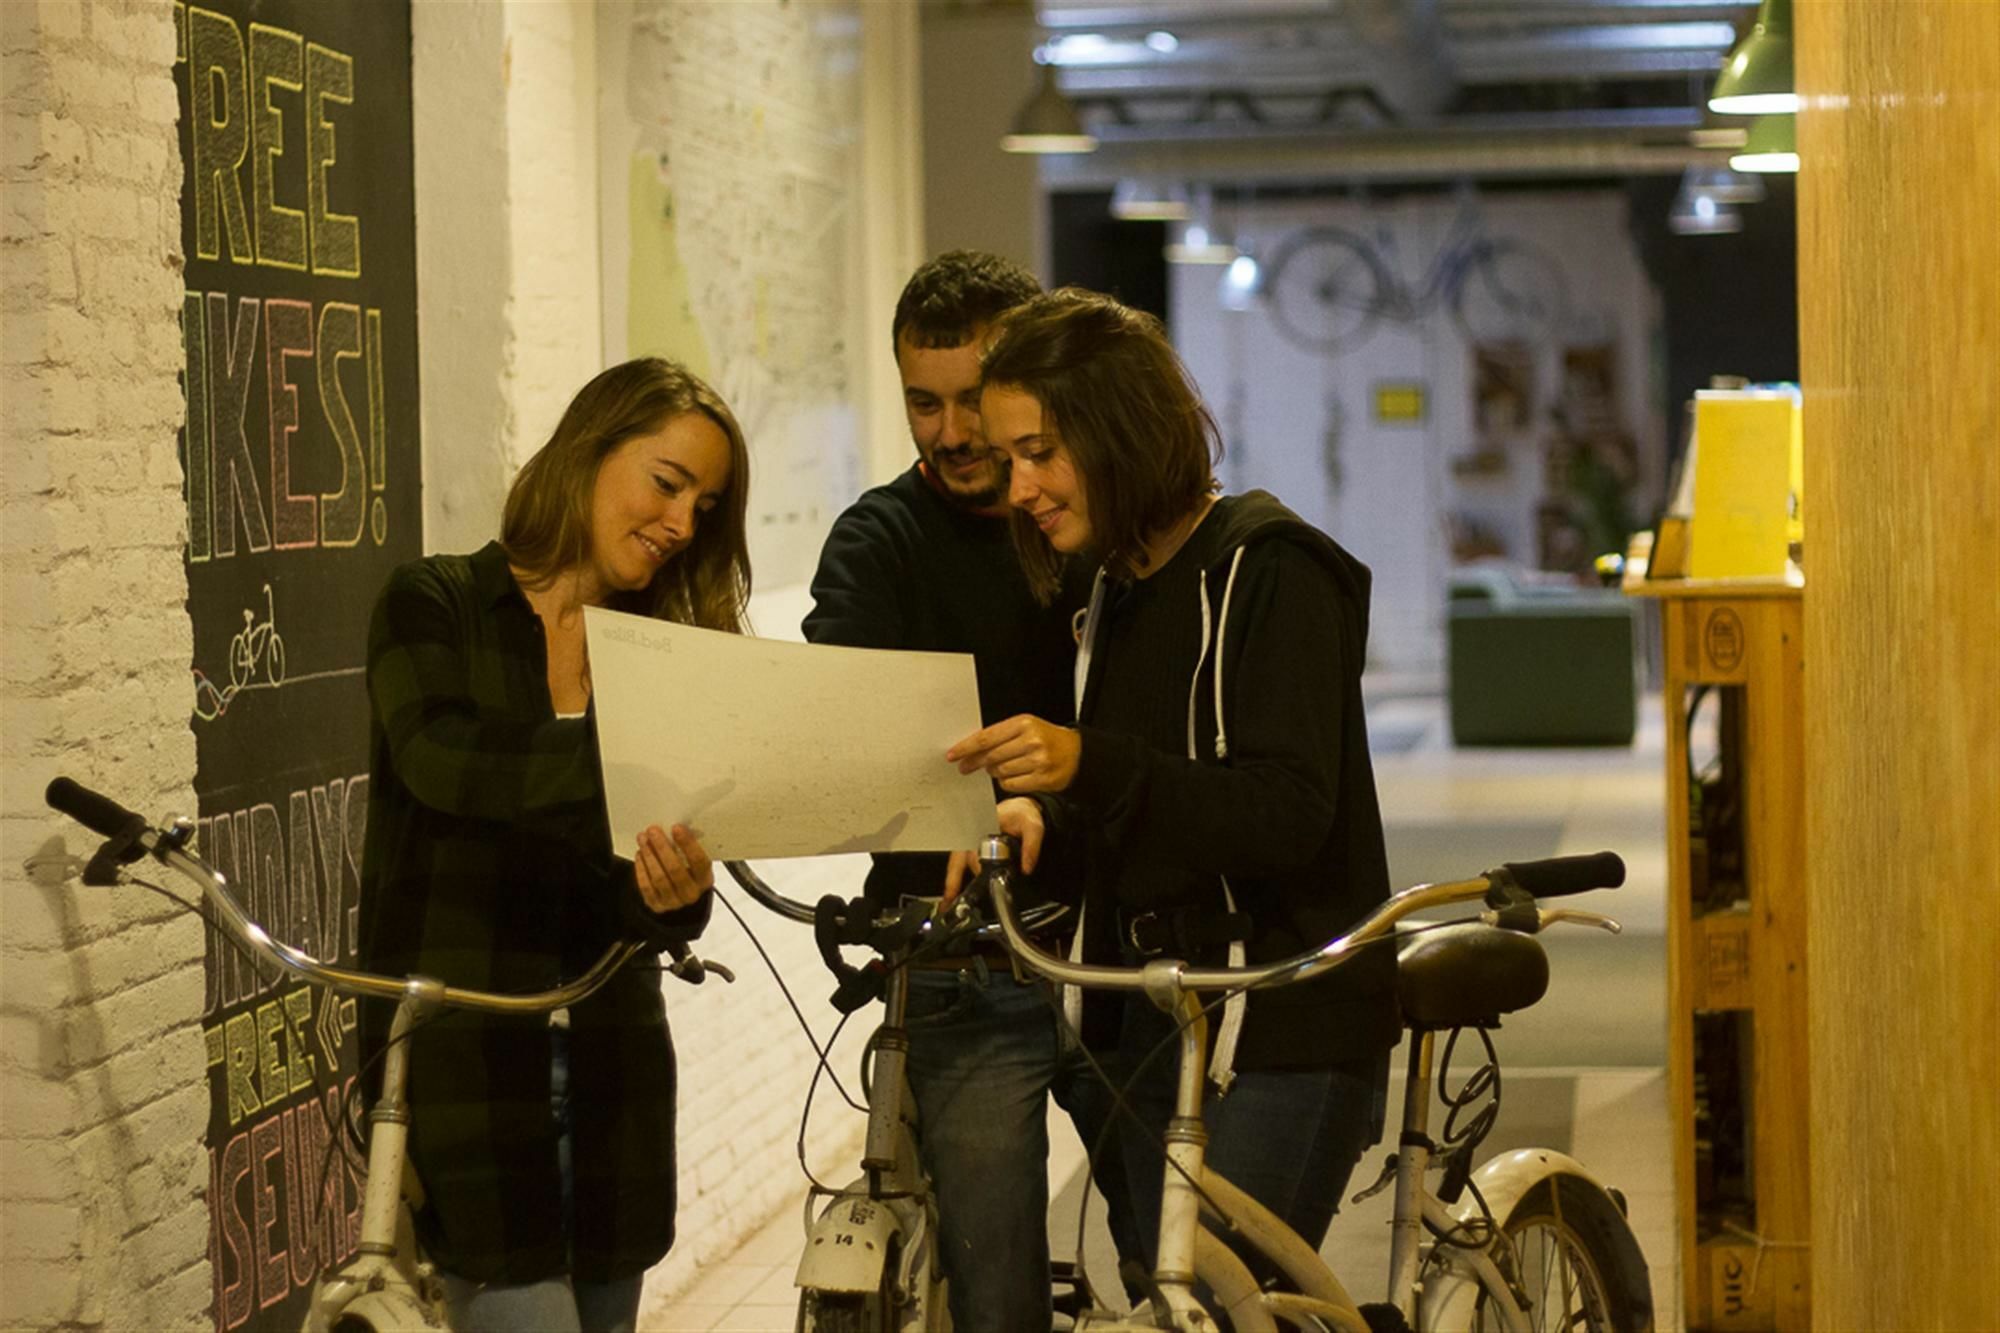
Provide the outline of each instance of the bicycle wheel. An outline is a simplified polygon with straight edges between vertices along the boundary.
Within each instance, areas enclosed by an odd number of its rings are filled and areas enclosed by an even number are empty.
[[[1511,241],[1501,240],[1482,243],[1467,260],[1451,293],[1451,312],[1466,339],[1476,343],[1513,339],[1546,340],[1564,332],[1569,317],[1566,279],[1560,264],[1546,252]]]
[[[265,666],[268,681],[273,686],[281,686],[285,679],[285,652],[283,640],[274,630],[268,642]]]
[[[799,1333],[892,1333],[897,1328],[886,1293],[863,1295],[809,1292],[802,1295],[796,1328]]]
[[[257,665],[248,640],[248,630],[232,637],[229,653],[229,674],[232,687],[239,690],[250,681]]]
[[[1329,353],[1364,342],[1388,305],[1395,285],[1366,241],[1335,227],[1312,227],[1291,235],[1280,245],[1271,258],[1266,298],[1279,333],[1304,350]]]
[[[1644,1259],[1620,1208],[1603,1190],[1573,1175],[1556,1175],[1539,1182],[1514,1208],[1501,1227],[1512,1248],[1532,1330],[1587,1330],[1591,1333],[1648,1333],[1654,1326],[1650,1283]],[[1483,1291],[1473,1313],[1472,1329],[1485,1333],[1504,1327]]]

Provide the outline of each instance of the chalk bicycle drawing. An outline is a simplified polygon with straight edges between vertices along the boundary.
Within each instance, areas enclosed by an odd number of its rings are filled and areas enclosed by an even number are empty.
[[[885,1006],[881,1022],[868,1044],[861,1079],[869,1118],[859,1175],[839,1190],[814,1183],[805,1200],[805,1244],[795,1278],[800,1291],[796,1333],[943,1333],[951,1328],[947,1286],[937,1260],[938,1205],[920,1165],[914,1135],[915,1105],[906,1081],[908,969],[911,961],[998,938],[998,928],[966,910],[935,917],[936,900],[910,899],[896,909],[872,910],[861,899],[845,905],[830,897],[818,909],[778,893],[748,863],[727,862],[729,874],[759,903],[789,919],[814,926],[824,958],[842,980],[833,1003],[847,1013],[871,1001],[878,989]],[[1057,1261],[1051,1274],[1057,1309],[1068,1312],[1085,1304],[1076,1267]],[[863,970],[838,963],[837,944],[866,946],[880,957]],[[1067,912],[1062,907],[1039,907],[1028,911],[1026,929],[1038,929]]]
[[[332,966],[272,938],[242,907],[224,876],[188,849],[196,825],[184,817],[157,828],[109,798],[62,777],[47,788],[47,804],[107,839],[82,872],[85,885],[115,885],[131,878],[121,868],[148,855],[200,887],[211,925],[258,961],[345,995],[396,1001],[397,1007],[382,1058],[382,1091],[370,1113],[359,1244],[354,1259],[315,1283],[303,1327],[307,1333],[404,1333],[449,1329],[441,1279],[416,1240],[412,1217],[423,1201],[421,1186],[408,1164],[407,1039],[416,1026],[449,1009],[463,1009],[533,1018],[583,1001],[634,960],[646,947],[630,940],[616,943],[578,977],[546,992],[510,994],[465,990],[422,976],[392,977]],[[733,981],[728,969],[675,947],[669,972],[697,985],[711,972]]]
[[[232,638],[229,653],[229,673],[233,689],[240,689],[251,683],[261,665],[266,684],[274,687],[282,684],[285,678],[285,651],[283,639],[276,629],[272,587],[266,582],[263,586],[266,604],[264,621],[259,625],[252,609],[243,610],[244,629]]]
[[[1223,1312],[1236,1333],[1274,1333],[1278,1329],[1378,1333],[1382,1330],[1643,1333],[1653,1327],[1651,1288],[1643,1256],[1627,1222],[1623,1197],[1572,1158],[1550,1149],[1518,1149],[1472,1169],[1472,1155],[1497,1116],[1502,1081],[1487,1029],[1540,999],[1548,981],[1547,957],[1533,935],[1562,922],[1618,931],[1617,923],[1594,913],[1538,907],[1537,899],[1615,887],[1624,880],[1624,864],[1612,853],[1510,864],[1473,879],[1416,886],[1395,895],[1347,934],[1281,962],[1246,968],[1198,968],[1164,957],[1133,968],[1067,962],[1040,949],[1020,927],[1010,897],[1011,851],[1005,839],[989,838],[982,847],[983,883],[1012,952],[1033,971],[1060,983],[1141,992],[1180,1022],[1176,1117],[1166,1145],[1156,1267],[1146,1301],[1130,1315],[1092,1309],[1077,1316],[1077,1333],[1213,1333]],[[1386,1303],[1359,1306],[1319,1255],[1287,1225],[1203,1163],[1207,1138],[1201,1122],[1207,1009],[1198,995],[1306,981],[1344,963],[1365,947],[1393,947],[1397,923],[1418,911],[1476,900],[1486,905],[1478,920],[1420,927],[1399,952],[1398,989],[1410,1042],[1400,1149],[1356,1201],[1393,1185],[1395,1205]],[[1450,1110],[1441,1142],[1430,1137],[1429,1114],[1439,1037],[1445,1035],[1445,1066],[1460,1031],[1478,1032],[1487,1062],[1454,1093],[1437,1084]],[[1225,1229],[1273,1263],[1285,1278],[1281,1290],[1261,1287],[1241,1257],[1218,1237]],[[1425,1177],[1439,1167],[1445,1174],[1434,1192]]]
[[[279,688],[286,678],[285,642],[276,629],[272,587],[266,582],[263,587],[266,604],[263,623],[258,623],[254,609],[246,608],[242,612],[244,628],[231,638],[228,653],[230,684],[226,689],[220,688],[198,667],[193,670],[196,692],[195,715],[202,721],[214,721],[226,713],[235,697],[245,689]],[[261,670],[263,681],[256,680]]]
[[[1287,236],[1271,255],[1264,299],[1279,332],[1298,347],[1320,354],[1344,351],[1365,343],[1382,320],[1415,324],[1443,304],[1466,339],[1474,344],[1511,339],[1542,341],[1561,332],[1570,315],[1563,267],[1552,255],[1525,242],[1486,234],[1473,207],[1459,211],[1425,274],[1414,285],[1403,277],[1391,229],[1380,228],[1374,241],[1337,225],[1311,226]]]

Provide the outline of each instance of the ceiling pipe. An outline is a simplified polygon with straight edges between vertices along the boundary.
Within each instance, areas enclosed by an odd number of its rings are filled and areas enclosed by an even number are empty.
[[[1724,155],[1681,144],[1648,145],[1619,140],[1553,142],[1535,137],[1436,138],[1413,134],[1363,136],[1293,136],[1281,139],[1174,144],[1171,149],[1174,168],[1187,178],[1227,187],[1358,181],[1429,181],[1473,178],[1680,175],[1690,167],[1712,167],[1724,164]],[[1158,169],[1163,147],[1105,143],[1091,158],[1044,159],[1041,180],[1049,190],[1111,189],[1120,175]]]

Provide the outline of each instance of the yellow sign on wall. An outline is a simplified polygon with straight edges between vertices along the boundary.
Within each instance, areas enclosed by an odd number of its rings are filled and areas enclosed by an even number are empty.
[[[1385,381],[1374,385],[1376,422],[1384,424],[1419,424],[1425,419],[1426,397],[1426,385],[1421,382],[1407,382]]]
[[[1697,578],[1776,576],[1786,571],[1789,512],[1793,490],[1799,426],[1798,399],[1791,392],[1760,390],[1698,391],[1696,401],[1694,502],[1690,538],[1690,574]]]

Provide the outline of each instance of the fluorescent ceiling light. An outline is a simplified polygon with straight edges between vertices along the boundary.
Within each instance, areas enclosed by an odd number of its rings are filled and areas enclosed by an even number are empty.
[[[1116,218],[1127,221],[1181,221],[1189,217],[1189,203],[1186,187],[1176,182],[1158,182],[1135,178],[1121,178],[1114,187],[1110,204],[1110,213]]]

